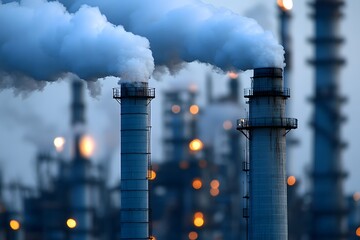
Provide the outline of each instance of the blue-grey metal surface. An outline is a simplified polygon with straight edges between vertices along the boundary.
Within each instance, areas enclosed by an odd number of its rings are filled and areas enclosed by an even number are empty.
[[[249,142],[250,184],[249,225],[249,239],[288,239],[287,213],[286,177],[285,170],[286,140],[285,136],[287,129],[292,129],[297,127],[297,119],[285,118],[285,102],[288,94],[286,89],[283,88],[282,69],[276,68],[259,68],[254,70],[254,76],[252,82],[252,90],[248,96],[249,100],[249,118],[239,119],[237,129],[243,131],[248,131]],[[255,94],[257,93],[268,93],[266,94]]]
[[[149,89],[146,82],[140,83],[125,83],[121,85],[120,93],[114,89],[114,98],[118,98],[121,102],[121,188],[120,239],[149,239],[150,235],[149,220],[149,193],[148,178],[150,162],[150,101],[155,95],[154,89]]]

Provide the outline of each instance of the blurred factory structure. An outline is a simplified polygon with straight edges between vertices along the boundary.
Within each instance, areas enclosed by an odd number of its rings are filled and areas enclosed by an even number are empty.
[[[245,239],[246,231],[245,221],[242,216],[243,188],[242,163],[244,159],[244,148],[239,135],[234,128],[234,123],[224,111],[221,117],[220,109],[230,108],[236,111],[241,108],[239,101],[239,79],[236,73],[230,73],[228,81],[228,95],[217,98],[212,96],[212,79],[208,76],[207,83],[207,105],[199,107],[196,102],[196,89],[193,85],[188,88],[166,90],[163,94],[164,154],[165,158],[163,162],[154,166],[156,173],[156,178],[152,185],[153,192],[152,203],[154,234],[159,239]],[[215,146],[216,142],[208,140],[221,140],[221,147]],[[207,132],[213,132],[213,136],[206,136]],[[218,119],[213,115],[219,115]],[[216,133],[216,129],[222,130]]]
[[[111,195],[114,190],[107,188],[106,183],[108,174],[103,163],[95,164],[91,161],[91,156],[94,149],[94,140],[85,133],[85,103],[83,97],[83,83],[79,81],[72,81],[71,123],[72,129],[74,134],[71,145],[72,159],[65,159],[62,154],[66,140],[62,137],[58,137],[53,141],[58,153],[39,153],[36,160],[37,189],[30,189],[16,185],[11,187],[13,197],[7,202],[2,202],[1,221],[1,239],[27,239],[31,240],[48,239],[115,239],[117,216],[119,202],[111,201]],[[14,196],[15,192],[20,190],[20,196]],[[19,200],[21,204],[13,204]],[[1,200],[8,199],[5,195]],[[5,189],[1,189],[3,194]]]
[[[311,202],[311,239],[345,239],[347,234],[346,217],[347,212],[346,201],[343,188],[343,184],[346,173],[344,172],[341,154],[345,145],[342,139],[340,128],[344,119],[340,110],[345,98],[339,94],[340,82],[339,76],[340,68],[345,62],[339,55],[340,46],[343,40],[339,35],[339,21],[342,15],[341,9],[344,4],[343,0],[317,0],[312,2],[314,23],[315,25],[315,36],[311,40],[315,47],[315,53],[314,58],[309,62],[315,67],[315,95],[312,99],[314,106],[314,116],[312,120],[312,125],[314,129],[314,146],[312,171],[311,175],[312,179]]]
[[[311,99],[314,106],[314,116],[311,123],[314,134],[312,167],[310,175],[312,188],[299,193],[299,185],[304,180],[292,175],[291,165],[292,161],[291,149],[298,141],[289,131],[297,127],[297,120],[285,117],[295,111],[285,101],[290,96],[291,76],[293,70],[290,27],[292,0],[278,0],[280,23],[280,37],[286,51],[286,68],[255,68],[250,88],[243,91],[239,75],[233,71],[228,73],[226,94],[219,96],[214,95],[212,74],[205,77],[205,101],[202,105],[199,92],[195,85],[168,88],[162,91],[162,121],[156,121],[156,127],[162,128],[162,140],[163,158],[152,162],[150,155],[151,111],[150,102],[155,96],[155,90],[143,82],[137,83],[123,82],[120,87],[113,90],[113,96],[120,104],[121,134],[121,179],[113,187],[108,184],[109,172],[108,161],[95,162],[92,158],[95,142],[86,132],[84,86],[82,81],[77,80],[71,81],[71,138],[58,137],[53,140],[57,152],[39,152],[36,158],[36,187],[30,187],[18,182],[5,183],[0,171],[0,239],[13,240],[106,240],[110,239],[195,240],[288,239],[293,240],[312,239],[360,239],[360,192],[347,197],[343,191],[344,172],[341,155],[344,144],[341,139],[340,129],[344,119],[340,111],[345,98],[340,96],[339,70],[344,61],[339,56],[339,48],[343,40],[338,35],[338,25],[344,0],[315,0],[309,5],[314,9],[315,36],[311,41],[315,48],[314,58],[310,61],[315,70],[315,96]],[[65,146],[70,149],[71,158],[64,154]],[[247,98],[248,114],[242,98]]]

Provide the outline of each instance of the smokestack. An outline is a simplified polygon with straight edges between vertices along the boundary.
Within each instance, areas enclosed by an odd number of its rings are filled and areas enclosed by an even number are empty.
[[[82,82],[78,80],[74,80],[72,83],[72,91],[71,116],[71,122],[72,126],[77,126],[75,125],[81,124],[81,125],[85,124],[85,110],[83,84]]]
[[[345,239],[346,227],[345,221],[346,207],[345,197],[343,191],[343,181],[346,174],[343,169],[341,155],[342,150],[345,145],[341,140],[340,127],[344,119],[340,112],[341,106],[345,99],[339,95],[339,73],[340,68],[345,62],[339,55],[339,49],[343,40],[339,35],[339,20],[342,15],[340,11],[345,2],[341,0],[315,0],[311,5],[314,10],[313,16],[315,23],[315,37],[311,40],[315,47],[315,58],[309,62],[315,67],[315,96],[312,101],[315,106],[315,111],[313,120],[314,136],[313,170],[312,175],[313,179],[312,200],[311,212],[312,212],[311,239]]]
[[[286,181],[285,167],[286,141],[285,135],[289,130],[297,128],[297,119],[289,118],[285,118],[285,102],[290,94],[289,89],[283,87],[282,68],[256,68],[252,80],[252,89],[245,89],[244,97],[249,98],[249,118],[243,118],[238,120],[237,129],[241,131],[249,140],[250,174],[249,197],[250,201],[249,218],[249,239],[287,239],[288,235],[287,216],[287,204]]]
[[[121,103],[121,198],[120,221],[120,239],[150,239],[151,234],[149,210],[149,175],[151,166],[150,157],[150,123],[151,119],[150,114],[150,102],[155,96],[155,89],[148,87],[148,82],[129,82],[122,83],[120,89],[113,89],[113,98]]]
[[[92,211],[93,205],[93,200],[91,196],[93,184],[90,174],[91,162],[83,153],[81,147],[83,135],[83,129],[79,129],[80,126],[84,126],[85,122],[85,115],[84,111],[85,107],[83,92],[84,92],[84,82],[77,80],[73,80],[71,87],[72,93],[71,114],[71,122],[74,128],[75,134],[74,144],[75,152],[73,160],[71,163],[70,174],[69,196],[71,215],[67,217],[76,220],[76,228],[70,231],[70,239],[77,240],[85,240],[92,239],[92,232],[94,228],[92,219],[94,212]]]

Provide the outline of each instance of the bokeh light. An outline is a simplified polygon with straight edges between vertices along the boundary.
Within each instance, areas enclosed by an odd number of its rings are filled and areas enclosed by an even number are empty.
[[[198,237],[198,233],[194,231],[193,231],[189,233],[188,236],[189,240],[196,240]]]
[[[194,179],[192,182],[192,187],[197,190],[201,188],[202,186],[202,181],[201,180],[197,178],[198,179]]]
[[[67,227],[72,229],[75,228],[77,225],[77,223],[75,219],[71,218],[69,218],[68,220],[67,218],[66,225],[69,226]]]
[[[291,0],[278,0],[277,3],[279,7],[286,11],[289,10],[291,10],[293,7],[293,1]]]
[[[210,191],[210,195],[214,197],[218,196],[220,192],[219,189],[215,188],[211,188]]]
[[[56,137],[53,142],[53,143],[55,147],[57,152],[59,152],[63,151],[65,143],[66,142],[64,137]]]
[[[295,176],[289,176],[287,180],[287,182],[288,186],[292,186],[295,185],[296,181],[296,180]]]
[[[189,109],[190,113],[193,115],[195,115],[199,113],[199,106],[197,105],[191,105]]]
[[[10,220],[9,224],[11,229],[15,231],[19,230],[20,229],[20,225],[19,221],[12,219],[14,220]]]
[[[218,189],[220,185],[220,182],[217,180],[215,179],[211,181],[210,184],[211,188],[216,189]]]
[[[82,137],[80,141],[80,147],[79,145],[81,155],[84,157],[88,158],[92,156],[94,152],[95,148],[95,142],[93,138],[90,136],[86,135]]]
[[[189,146],[190,150],[195,151],[199,151],[203,148],[203,144],[201,140],[197,139],[192,140],[189,144]]]
[[[238,73],[237,73],[233,71],[229,71],[228,73],[228,77],[232,79],[234,79],[238,78]]]
[[[193,219],[194,226],[198,227],[202,227],[204,224],[204,217],[202,212],[196,212],[194,215],[194,221]]]
[[[232,122],[230,120],[226,120],[225,122],[224,120],[223,127],[225,130],[230,130],[233,126]]]
[[[156,172],[153,170],[149,170],[148,175],[148,179],[151,180],[155,180],[156,176]]]
[[[181,110],[181,107],[178,105],[173,105],[171,109],[174,114],[178,114]]]

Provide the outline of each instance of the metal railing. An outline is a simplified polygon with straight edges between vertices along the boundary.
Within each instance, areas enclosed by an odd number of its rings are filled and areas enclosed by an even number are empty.
[[[118,99],[116,98],[122,99],[120,98],[142,97],[151,98],[155,98],[155,88],[139,87],[128,87],[124,88],[113,88],[113,98]]]
[[[293,129],[297,128],[298,124],[298,120],[294,118],[283,118],[279,117],[269,118],[263,117],[265,118],[246,118],[238,119],[237,122],[237,128],[238,130],[255,128],[278,128]]]
[[[248,97],[247,98],[251,97],[262,96],[275,96],[290,97],[290,89],[288,88],[276,87],[275,89],[274,87],[270,88],[265,88],[265,87],[263,88],[255,88],[257,89],[250,88],[244,89],[244,97]]]

